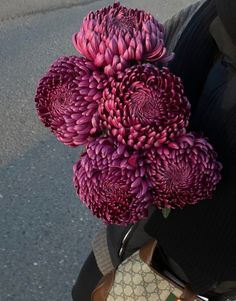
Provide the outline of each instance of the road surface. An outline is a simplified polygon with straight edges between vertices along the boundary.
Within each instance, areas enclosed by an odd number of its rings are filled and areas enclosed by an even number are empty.
[[[71,149],[61,144],[56,139],[39,121],[35,113],[34,96],[37,82],[48,67],[58,56],[77,54],[71,43],[71,35],[79,29],[82,19],[88,11],[107,5],[113,1],[101,0],[93,3],[69,7],[68,1],[61,1],[56,8],[43,6],[34,8],[33,0],[30,9],[26,7],[7,9],[4,21],[0,22],[0,126],[1,130],[0,145],[0,262],[1,269],[0,278],[0,301],[71,301],[70,290],[80,268],[90,249],[90,242],[97,230],[102,226],[79,201],[75,194],[72,184],[72,165],[79,159],[81,148]],[[137,6],[158,15],[160,20],[164,20],[192,1],[188,0],[142,0],[138,1],[131,0],[120,2],[132,7]],[[1,18],[3,13],[2,7],[8,3],[14,5],[14,1],[3,0],[0,6]],[[22,0],[17,2],[17,6],[31,2]]]

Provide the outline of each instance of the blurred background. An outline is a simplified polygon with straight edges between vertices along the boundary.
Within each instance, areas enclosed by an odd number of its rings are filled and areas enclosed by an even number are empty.
[[[38,80],[47,70],[50,64],[59,56],[77,54],[71,43],[71,36],[74,32],[78,31],[83,18],[89,11],[98,9],[114,2],[103,0],[96,1],[87,0],[0,0],[0,160],[0,301],[71,301],[70,291],[84,260],[90,251],[92,238],[102,225],[80,202],[75,194],[72,182],[72,166],[79,159],[81,148],[72,149],[61,144],[39,121],[35,111],[34,96]],[[137,7],[150,12],[162,21],[196,0],[120,0],[122,4],[131,7]]]

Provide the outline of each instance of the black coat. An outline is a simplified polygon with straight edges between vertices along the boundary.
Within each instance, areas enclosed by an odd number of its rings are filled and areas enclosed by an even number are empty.
[[[169,67],[173,72],[181,77],[184,83],[186,93],[192,105],[192,116],[190,122],[190,129],[197,132],[202,131],[219,154],[219,159],[224,167],[222,173],[223,179],[217,187],[213,200],[206,200],[195,206],[188,206],[182,210],[178,209],[172,211],[168,219],[164,219],[161,212],[156,210],[146,223],[146,237],[142,227],[145,222],[133,228],[125,241],[124,248],[121,248],[123,239],[127,229],[115,226],[109,226],[107,232],[108,244],[113,262],[116,266],[122,258],[118,256],[120,251],[121,255],[125,258],[151,236],[157,239],[167,255],[180,265],[196,292],[203,293],[213,288],[223,281],[236,281],[236,262],[235,258],[236,240],[236,219],[234,215],[236,207],[236,179],[234,170],[236,169],[235,159],[236,131],[236,86],[235,71],[220,58],[215,65],[213,61],[217,52],[217,47],[208,30],[210,24],[217,14],[213,1],[206,1],[205,5],[196,14],[182,35],[175,49],[176,57]]]
[[[235,216],[236,210],[236,96],[236,69],[222,56],[214,63],[208,75],[203,88],[199,90],[202,84],[202,77],[205,81],[206,73],[201,71],[202,65],[195,55],[201,45],[195,45],[195,50],[191,53],[189,43],[185,43],[185,48],[180,42],[177,48],[176,62],[170,66],[175,73],[181,75],[187,90],[187,94],[192,104],[192,116],[190,122],[190,129],[196,132],[203,132],[218,154],[219,161],[223,164],[222,179],[218,185],[212,200],[204,200],[197,205],[187,206],[183,209],[177,209],[172,211],[168,219],[164,219],[160,211],[155,211],[145,229],[149,234],[157,239],[167,254],[177,262],[184,271],[194,289],[198,292],[204,292],[224,281],[236,281],[236,220]],[[189,27],[193,36],[195,31]],[[212,63],[210,59],[206,64]],[[199,98],[199,91],[202,92]]]

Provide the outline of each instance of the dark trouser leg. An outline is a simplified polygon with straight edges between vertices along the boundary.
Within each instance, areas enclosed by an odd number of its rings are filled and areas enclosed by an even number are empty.
[[[98,267],[93,252],[91,252],[84,264],[81,270],[77,280],[72,290],[72,295],[73,301],[91,301],[91,294],[94,289],[99,281],[102,277],[103,276]]]

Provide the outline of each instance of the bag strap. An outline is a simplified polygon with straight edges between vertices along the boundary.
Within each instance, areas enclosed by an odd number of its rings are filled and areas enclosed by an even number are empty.
[[[157,245],[157,241],[156,240],[152,240],[149,242],[140,249],[139,254],[140,257],[142,261],[146,263],[146,264],[150,266],[152,261],[153,255]]]
[[[190,287],[186,286],[184,289],[183,293],[180,298],[181,300],[186,301],[191,301],[198,300],[197,296],[192,290]]]
[[[102,301],[106,300],[109,294],[111,288],[113,284],[115,277],[115,269],[108,274],[103,277],[98,284],[92,293],[91,298],[92,301]]]

